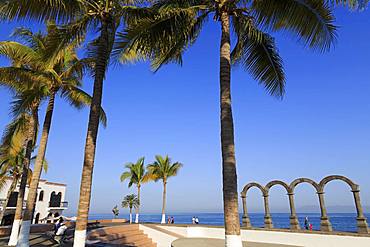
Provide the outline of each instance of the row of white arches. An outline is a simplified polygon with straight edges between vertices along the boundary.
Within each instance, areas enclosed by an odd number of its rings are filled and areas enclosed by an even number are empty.
[[[318,183],[308,178],[300,178],[296,179],[289,184],[279,180],[274,180],[268,183],[264,186],[256,182],[252,182],[245,185],[241,193],[241,195],[243,206],[243,226],[250,228],[251,225],[247,210],[247,201],[246,199],[247,193],[250,188],[257,187],[262,193],[264,200],[264,208],[265,212],[264,221],[265,228],[273,228],[273,224],[270,212],[269,203],[269,192],[272,187],[276,185],[280,185],[286,189],[289,198],[290,214],[290,229],[300,229],[294,202],[294,191],[297,185],[304,183],[311,184],[315,189],[318,196],[321,214],[321,218],[320,229],[323,231],[332,231],[332,227],[327,214],[324,197],[324,190],[327,183],[334,180],[339,180],[344,182],[349,185],[353,194],[357,215],[357,225],[359,233],[369,233],[369,230],[366,219],[364,215],[360,199],[360,194],[359,185],[356,184],[348,178],[340,175],[332,175],[324,178]]]

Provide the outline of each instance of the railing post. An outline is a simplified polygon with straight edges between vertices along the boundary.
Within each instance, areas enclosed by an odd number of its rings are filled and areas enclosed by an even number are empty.
[[[354,197],[355,204],[357,213],[357,217],[356,219],[357,221],[358,233],[369,233],[369,230],[366,218],[363,213],[363,209],[361,204],[359,192],[360,192],[359,187],[358,185],[356,190],[352,190]]]
[[[250,218],[249,218],[247,210],[246,197],[245,195],[240,196],[242,197],[243,212],[242,221],[242,225],[247,228],[251,228]]]
[[[324,198],[324,194],[323,190],[321,190],[317,192],[319,199],[321,214],[321,220],[320,227],[321,231],[332,231],[332,226],[327,215],[327,213]]]
[[[288,192],[290,208],[291,215],[290,216],[290,229],[294,229],[295,230],[300,229],[299,222],[297,217],[296,212],[294,201],[294,193],[292,192]]]
[[[264,199],[265,215],[264,220],[265,228],[271,229],[272,227],[273,229],[273,224],[272,219],[270,213],[268,197],[269,196],[268,193],[266,193],[263,195]]]

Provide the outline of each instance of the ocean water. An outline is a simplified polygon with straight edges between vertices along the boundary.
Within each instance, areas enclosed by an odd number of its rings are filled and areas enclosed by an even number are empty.
[[[224,225],[224,218],[222,213],[173,213],[166,216],[173,216],[175,220],[175,223],[182,224],[191,224],[193,215],[194,216],[198,217],[200,224],[211,225]],[[357,232],[356,218],[356,214],[350,213],[337,213],[328,215],[334,231],[351,232]],[[274,228],[289,229],[289,213],[273,213],[272,217]],[[320,214],[316,213],[306,213],[304,214],[298,214],[298,218],[302,229],[303,227],[305,217],[309,217],[309,221],[313,226],[314,230],[320,230]],[[253,227],[263,227],[264,223],[264,213],[250,213],[249,216]],[[140,222],[159,223],[161,219],[161,214],[140,214]],[[107,219],[113,218],[113,214],[91,214],[88,218],[92,220]],[[128,215],[121,214],[118,218],[128,218]],[[240,213],[240,223],[242,216]],[[370,217],[368,213],[367,218]]]

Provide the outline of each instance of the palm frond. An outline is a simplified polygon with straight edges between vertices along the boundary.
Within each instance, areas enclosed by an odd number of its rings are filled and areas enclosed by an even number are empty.
[[[364,10],[368,4],[369,2],[369,0],[328,0],[326,1],[333,5],[338,5],[347,6],[351,9],[358,10]]]
[[[67,83],[62,86],[61,92],[61,96],[69,102],[70,104],[78,109],[80,109],[85,106],[90,106],[90,105],[92,101],[92,97],[87,93],[80,88],[76,87],[71,83]],[[107,117],[105,112],[103,108],[101,108],[100,111],[100,121],[105,128],[107,125]]]
[[[136,56],[140,59],[145,58],[149,58],[152,62],[152,70],[157,71],[161,66],[170,62],[174,62],[180,64],[182,63],[182,54],[188,46],[194,43],[203,25],[207,18],[208,12],[201,13],[203,7],[197,6],[193,6],[186,8],[173,8],[164,10],[160,9],[150,16],[129,23],[125,31],[117,34],[117,40],[114,52],[120,54],[121,62],[126,62],[128,57],[132,57]]]
[[[13,64],[15,63],[20,65],[27,64],[31,62],[36,62],[40,60],[40,58],[36,52],[31,48],[17,42],[11,41],[2,41],[4,42],[0,42],[0,55],[5,57],[8,59],[12,60]]]
[[[336,37],[336,27],[334,23],[335,18],[329,5],[329,4],[324,1],[308,0],[287,0],[283,1],[253,1],[252,12],[258,23],[272,30],[286,30],[296,36],[299,41],[302,42],[309,47],[321,51],[329,50],[331,46],[335,43]]]
[[[11,35],[13,37],[18,38],[24,41],[27,45],[27,47],[31,48],[33,51],[37,51],[45,49],[45,46],[42,34],[40,33],[34,34],[29,28],[21,27],[20,28],[16,28]]]
[[[0,3],[0,19],[7,20],[27,20],[35,20],[41,22],[52,19],[57,20],[63,22],[67,22],[73,19],[81,13],[81,1],[75,0],[6,0],[2,0]]]
[[[257,80],[262,84],[271,95],[281,97],[284,95],[285,83],[285,77],[283,69],[282,60],[278,53],[274,40],[271,36],[257,29],[249,18],[245,17],[233,17],[233,26],[238,38],[237,43],[231,55],[233,63],[240,64]]]

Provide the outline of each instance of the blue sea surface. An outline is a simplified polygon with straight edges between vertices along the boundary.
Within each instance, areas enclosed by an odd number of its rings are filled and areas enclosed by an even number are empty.
[[[211,225],[224,225],[224,218],[222,213],[173,213],[166,216],[173,216],[175,220],[175,223],[182,224],[191,224],[193,215],[194,216],[198,217],[200,224]],[[328,215],[334,231],[351,232],[357,232],[356,214],[350,213],[337,213]],[[273,213],[272,217],[274,228],[289,229],[289,213]],[[314,230],[320,230],[320,214],[316,213],[305,213],[303,214],[298,214],[298,218],[302,229],[303,227],[305,217],[309,217],[309,221],[313,226]],[[250,213],[249,216],[253,227],[263,227],[264,223],[264,213]],[[161,219],[161,214],[140,214],[140,222],[159,223]],[[92,220],[107,219],[113,218],[113,214],[91,214],[88,218]],[[119,218],[128,218],[128,215],[120,215]],[[240,223],[242,216],[240,213]],[[369,218],[369,214],[365,215]]]

